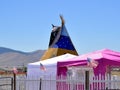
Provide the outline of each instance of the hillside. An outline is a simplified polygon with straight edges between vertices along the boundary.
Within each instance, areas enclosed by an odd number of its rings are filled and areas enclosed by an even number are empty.
[[[31,52],[24,52],[11,49],[3,47],[0,47],[0,67],[7,67],[16,66],[20,66],[27,65],[29,63],[35,62],[40,60],[41,56],[44,54],[45,50],[39,50]]]

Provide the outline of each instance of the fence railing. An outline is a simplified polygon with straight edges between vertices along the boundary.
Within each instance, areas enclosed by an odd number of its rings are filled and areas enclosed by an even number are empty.
[[[65,78],[67,77],[57,77],[57,78],[54,76],[46,76],[42,77],[34,77],[36,78],[32,77],[27,77],[23,83],[23,80],[19,81],[18,79],[17,83],[19,83],[19,85],[25,84],[23,85],[24,87],[24,89],[17,89],[20,90],[34,90],[32,89],[37,90],[48,90],[49,87],[49,90],[86,90],[86,86],[85,83],[86,85],[85,77],[79,77],[75,78],[69,77]],[[88,81],[89,81],[89,89],[87,90],[120,90],[120,78],[119,76],[115,77],[117,76],[106,76],[108,77],[101,76],[98,76],[94,77],[90,77]]]
[[[0,90],[13,90],[13,78],[11,77],[0,77]]]
[[[85,88],[86,81],[84,76],[82,77],[75,77],[77,78],[70,77],[66,77],[68,78],[61,76],[62,77],[51,76],[35,77],[29,76],[25,77],[27,76],[22,77],[23,76],[19,77],[16,77],[16,90],[86,90],[86,86]],[[95,76],[90,76],[88,82],[89,82],[89,86],[88,90],[120,90],[120,77],[118,76],[102,76],[101,75],[94,77]],[[8,82],[3,84],[5,85],[6,83],[6,86],[3,87],[5,88],[0,88],[0,90],[11,90],[13,89],[9,87],[11,86],[7,86],[7,83],[10,84],[8,83],[12,84],[11,83],[7,78],[8,81],[6,81]],[[0,81],[1,82],[2,82],[1,78]]]
[[[90,90],[120,90],[120,76],[113,75],[109,75],[109,74],[105,76],[100,75],[98,76],[90,77],[90,81],[89,79],[90,85],[89,83]]]

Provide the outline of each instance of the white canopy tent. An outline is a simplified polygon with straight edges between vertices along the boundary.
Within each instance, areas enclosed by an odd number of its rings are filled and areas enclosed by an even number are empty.
[[[75,55],[69,54],[65,54],[63,55],[52,58],[41,61],[36,62],[32,63],[29,63],[27,67],[27,75],[28,79],[31,79],[29,80],[34,79],[38,79],[42,78],[42,80],[48,79],[46,78],[48,77],[49,79],[51,75],[53,77],[50,79],[54,79],[52,80],[56,79],[57,69],[57,63],[58,61],[62,61],[72,58],[77,57]],[[27,83],[27,85],[26,90],[33,90],[32,86],[33,82],[31,83]],[[39,90],[39,82],[34,82],[34,90]],[[45,87],[42,87],[42,90],[48,90],[48,87],[51,87],[51,86],[49,86],[49,82],[45,83],[45,84]],[[40,67],[40,62],[46,69],[46,71],[41,70]],[[56,90],[56,84],[55,82],[52,86],[52,89],[52,90]],[[43,84],[44,84],[43,82],[42,85],[43,86],[44,86]],[[47,87],[46,86],[47,84]]]
[[[27,67],[27,76],[32,76],[33,77],[37,76],[50,75],[56,75],[57,66],[57,62],[59,61],[63,61],[67,59],[69,59],[77,56],[70,54],[65,54],[63,55],[52,58],[41,61],[36,62],[32,63],[29,63]],[[40,62],[46,69],[46,71],[41,70],[40,67]]]

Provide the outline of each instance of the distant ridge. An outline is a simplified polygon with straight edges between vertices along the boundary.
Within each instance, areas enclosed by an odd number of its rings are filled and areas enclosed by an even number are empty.
[[[0,47],[0,54],[11,52],[17,52],[18,53],[25,54],[25,52],[20,51],[11,49],[10,48]],[[26,53],[26,54],[27,54],[28,53]]]
[[[0,67],[6,67],[17,66],[21,66],[25,65],[25,66],[29,63],[35,62],[40,60],[41,56],[44,54],[45,50],[38,50],[31,52],[24,52],[17,50],[9,49],[11,48],[0,47]]]

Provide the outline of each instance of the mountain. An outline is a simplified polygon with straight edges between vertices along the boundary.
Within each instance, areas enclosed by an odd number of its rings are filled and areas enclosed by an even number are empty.
[[[16,66],[21,66],[25,65],[25,66],[29,63],[35,62],[40,60],[41,56],[44,54],[45,50],[38,50],[31,52],[24,52],[16,50],[10,49],[11,48],[0,47],[0,67],[9,67],[13,66],[11,67]]]

